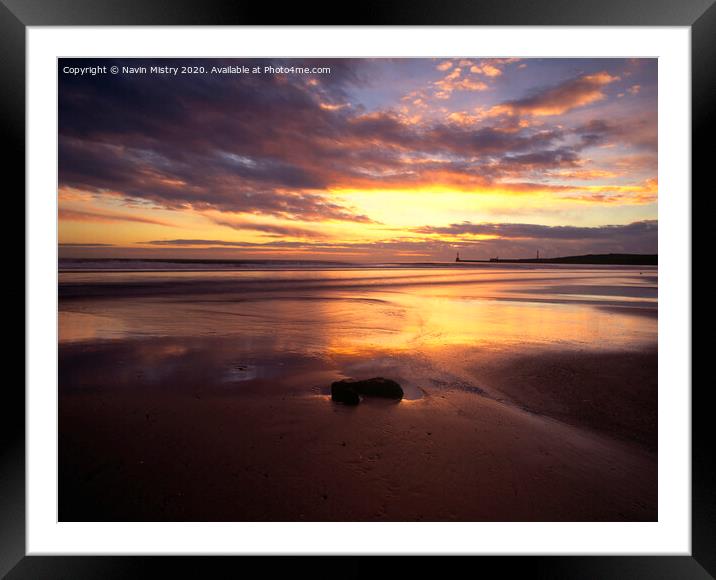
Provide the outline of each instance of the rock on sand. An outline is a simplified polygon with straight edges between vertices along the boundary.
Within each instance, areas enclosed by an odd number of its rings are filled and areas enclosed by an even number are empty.
[[[332,383],[331,388],[331,392],[332,400],[351,405],[357,405],[360,401],[360,395],[380,397],[401,400],[404,394],[400,385],[395,381],[381,377],[376,377],[370,379],[360,380],[346,379]]]

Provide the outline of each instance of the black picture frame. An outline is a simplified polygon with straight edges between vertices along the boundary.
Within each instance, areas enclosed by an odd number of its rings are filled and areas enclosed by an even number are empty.
[[[682,26],[691,28],[692,86],[692,188],[706,188],[708,146],[714,123],[713,103],[716,87],[716,0],[498,0],[429,2],[425,0],[364,1],[348,12],[345,5],[282,4],[281,8],[265,3],[177,0],[0,0],[0,61],[2,133],[5,141],[4,175],[15,184],[15,191],[24,191],[25,111],[25,33],[28,26],[99,25],[210,25],[347,24],[344,14],[350,14],[353,25],[544,25],[585,26]],[[0,422],[0,574],[9,578],[118,578],[153,577],[181,570],[181,576],[214,577],[219,567],[245,565],[230,557],[25,556],[25,397],[19,381],[6,380],[3,391],[3,418]],[[706,385],[692,386],[692,556],[578,556],[482,557],[467,568],[481,574],[522,574],[540,578],[668,578],[716,578],[716,471],[710,442],[715,437]],[[265,576],[306,568],[320,576],[357,577],[388,570],[395,564],[385,558],[352,556],[311,558],[305,557],[251,557]],[[466,563],[442,557],[420,560],[419,572],[445,576],[446,571]],[[13,287],[12,295],[24,294],[25,287]],[[692,385],[671,385],[685,389]],[[405,574],[405,562],[398,563]]]

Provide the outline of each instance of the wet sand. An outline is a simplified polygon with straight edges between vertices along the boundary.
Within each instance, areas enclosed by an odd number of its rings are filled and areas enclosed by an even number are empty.
[[[527,283],[505,282],[502,273],[487,284],[483,278],[453,284],[415,283],[407,290],[396,282],[388,289],[342,289],[275,292],[259,298],[230,284],[219,292],[169,292],[132,286],[131,297],[99,281],[85,297],[79,283],[60,301],[59,516],[60,521],[652,521],[657,519],[656,396],[657,392],[656,311],[650,284],[637,272],[598,275],[585,291],[584,271],[577,271],[573,292],[546,292],[543,271]],[[327,387],[337,378],[381,376],[399,379],[407,394],[401,403],[365,399],[357,408],[331,402]],[[629,288],[621,294],[613,290],[621,283]]]
[[[449,390],[398,404],[370,401],[353,408],[334,403],[326,395],[182,395],[87,392],[62,398],[61,415],[60,464],[60,520],[204,520],[208,521],[381,520],[549,521],[656,520],[656,456],[643,446],[611,438],[470,393]]]

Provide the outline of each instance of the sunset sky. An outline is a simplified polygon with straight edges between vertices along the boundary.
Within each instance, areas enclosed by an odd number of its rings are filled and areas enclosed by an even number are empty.
[[[395,261],[453,260],[457,251],[466,259],[548,256],[613,252],[657,253],[657,61],[653,59],[442,59],[316,60],[59,59],[59,240],[61,257],[141,257]],[[96,66],[165,66],[330,67],[326,74],[130,74],[70,75],[62,68]]]

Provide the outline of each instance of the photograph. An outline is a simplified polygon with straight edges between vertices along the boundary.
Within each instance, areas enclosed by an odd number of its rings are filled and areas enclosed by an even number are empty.
[[[530,58],[460,56],[449,58],[63,58],[57,59],[58,443],[58,520],[62,522],[382,522],[657,522],[657,494],[658,281],[657,58]]]

